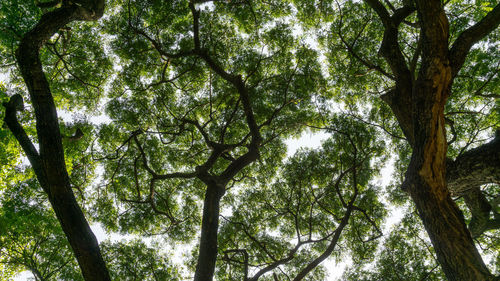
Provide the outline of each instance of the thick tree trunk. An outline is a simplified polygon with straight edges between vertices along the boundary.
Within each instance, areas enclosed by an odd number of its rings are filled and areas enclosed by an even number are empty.
[[[220,201],[224,193],[224,187],[214,182],[213,184],[207,185],[207,189],[205,194],[202,221],[200,244],[200,248],[198,258],[195,274],[194,281],[209,281],[213,280],[217,255],[218,251],[217,244],[218,229],[219,223]]]
[[[460,34],[450,50],[448,49],[449,39],[447,18],[440,0],[426,0],[404,1],[404,6],[393,11],[392,16],[380,0],[365,0],[378,15],[384,26],[384,37],[380,51],[391,68],[395,81],[395,88],[381,98],[388,104],[396,116],[400,126],[413,150],[411,160],[403,186],[410,194],[437,253],[438,260],[449,280],[489,280],[493,279],[475,247],[460,211],[451,199],[445,180],[460,177],[452,167],[469,168],[482,161],[465,155],[450,166],[450,174],[446,174],[446,155],[447,147],[444,123],[444,108],[453,80],[462,66],[472,45],[480,40],[496,28],[500,22],[500,5],[498,5],[481,20]],[[413,80],[412,66],[409,69],[400,47],[398,38],[398,27],[415,9],[418,13],[421,36],[418,51],[414,54],[415,58],[422,58],[417,80]],[[479,168],[475,170],[475,176],[480,175],[484,177]],[[498,156],[488,155],[489,159],[493,158]]]
[[[439,194],[445,194],[447,190],[445,186],[431,186],[420,176],[414,175],[413,180],[414,188],[410,188],[410,193],[436,252],[438,260],[448,280],[454,280],[458,281],[467,280],[493,280],[493,276],[489,272],[477,250],[474,245],[473,241],[464,221],[463,215],[449,195],[442,198]]]
[[[421,129],[419,133],[416,129],[416,145],[414,149],[411,162],[406,175],[406,179],[404,187],[408,190],[428,233],[444,272],[449,280],[492,280],[492,276],[485,265],[474,244],[466,225],[462,214],[452,199],[446,186],[445,175],[445,164],[446,142],[444,138],[444,122],[442,110],[431,110],[428,120],[428,124],[418,124],[425,127],[414,126]],[[429,96],[437,97],[443,94],[435,91],[429,91]]]
[[[421,115],[427,123],[416,124],[415,128],[421,129],[415,131],[416,141],[410,165],[407,172],[404,187],[408,190],[428,233],[444,272],[449,280],[493,280],[492,276],[485,265],[474,244],[466,225],[462,214],[452,199],[446,186],[445,173],[446,142],[444,134],[443,102],[436,101],[437,106],[423,102],[420,106],[425,105],[434,108]],[[443,96],[447,87],[419,87],[419,89],[428,89],[427,93],[423,91],[416,95],[423,94],[433,98]]]
[[[448,25],[446,17],[439,1],[417,1],[417,8],[423,32],[423,55],[422,64],[418,78],[413,88],[412,98],[413,102],[413,128],[415,140],[411,160],[403,187],[407,189],[416,205],[419,214],[428,233],[444,272],[449,280],[492,280],[493,278],[478,252],[467,228],[461,212],[451,198],[446,185],[446,160],[447,144],[445,135],[444,116],[444,108],[452,81],[451,67],[449,66],[447,41],[448,35]]]
[[[75,19],[93,20],[101,16],[103,11],[104,1],[92,1],[87,3],[89,7],[78,5],[65,6],[43,15],[38,24],[23,37],[16,53],[16,57],[24,80],[27,86],[35,112],[39,149],[38,153],[16,118],[13,104],[7,106],[5,121],[14,135],[23,148],[31,163],[40,184],[48,196],[50,202],[75,254],[85,280],[92,281],[106,281],[110,280],[109,274],[100,252],[97,240],[90,228],[74,196],[65,164],[64,152],[62,144],[56,108],[49,85],[42,68],[42,64],[39,57],[39,50],[52,35],[68,23]]]

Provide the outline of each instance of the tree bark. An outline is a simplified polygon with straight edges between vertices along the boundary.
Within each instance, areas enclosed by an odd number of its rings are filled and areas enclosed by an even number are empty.
[[[200,247],[196,269],[194,279],[194,281],[208,281],[213,279],[218,250],[217,245],[218,228],[219,224],[220,201],[225,191],[224,187],[214,181],[213,183],[207,185],[204,201],[204,206],[202,220]]]
[[[463,197],[467,206],[470,211],[471,215],[471,219],[468,226],[469,229],[473,238],[478,237],[486,231],[492,229],[496,229],[500,228],[500,215],[493,210],[492,206],[478,186],[466,192]],[[492,212],[493,214],[493,218],[491,218]]]
[[[100,252],[97,240],[90,228],[74,196],[66,167],[56,108],[49,85],[42,68],[42,64],[39,57],[39,50],[52,35],[68,23],[74,20],[94,20],[102,16],[104,7],[104,0],[88,1],[77,4],[67,5],[43,15],[35,27],[24,35],[16,53],[17,61],[28,90],[35,111],[36,125],[39,147],[39,154],[16,119],[14,108],[7,106],[5,121],[27,155],[33,167],[39,183],[48,196],[50,202],[74,252],[85,280],[100,281],[106,281],[110,280],[109,274]]]
[[[448,188],[453,196],[462,196],[469,190],[484,184],[493,183],[500,184],[500,133],[498,133],[493,140],[476,148],[467,151],[459,156],[454,160],[449,160],[447,164],[447,172],[446,177],[448,185]]]
[[[409,1],[405,6],[394,11],[392,17],[379,0],[365,0],[378,15],[384,26],[384,38],[380,48],[380,53],[388,63],[395,78],[395,87],[381,98],[391,107],[413,151],[411,159],[402,188],[408,191],[416,207],[436,251],[438,260],[449,280],[492,280],[493,278],[475,247],[461,212],[451,198],[446,179],[462,177],[452,169],[446,174],[447,162],[446,158],[447,146],[444,121],[444,106],[449,95],[453,79],[461,67],[472,45],[497,27],[500,21],[498,5],[482,20],[468,29],[460,35],[449,51],[448,47],[449,31],[447,19],[440,0],[423,0]],[[418,14],[421,31],[421,66],[416,80],[412,79],[413,74],[409,69],[398,44],[398,27],[404,18],[416,10]],[[451,167],[467,167],[468,164],[481,162],[470,155],[465,155],[454,162],[447,161]],[[480,173],[478,168],[476,175]]]
[[[444,198],[439,198],[436,194],[435,190],[440,187],[427,185],[421,178],[417,177],[414,183],[416,187],[410,190],[411,197],[415,203],[420,216],[428,233],[437,255],[438,260],[448,280],[494,280],[474,245],[473,241],[469,232],[465,225],[462,213],[458,208],[449,195]]]
[[[448,22],[440,1],[431,1],[417,0],[417,9],[422,31],[423,48],[421,69],[412,91],[412,106],[414,138],[413,151],[403,187],[407,189],[416,205],[419,214],[428,233],[444,272],[449,280],[494,280],[492,276],[476,249],[461,212],[451,198],[446,183],[446,158],[447,144],[445,135],[444,106],[448,97],[452,82],[452,71],[448,57]]]
[[[478,237],[488,230],[500,228],[500,216],[492,206],[496,207],[498,204],[495,199],[489,202],[481,190],[481,185],[492,183],[500,184],[500,132],[497,131],[495,137],[492,141],[470,150],[462,154],[454,160],[448,159],[446,177],[449,191],[453,197],[462,196],[471,214],[471,219],[468,227],[473,238]]]

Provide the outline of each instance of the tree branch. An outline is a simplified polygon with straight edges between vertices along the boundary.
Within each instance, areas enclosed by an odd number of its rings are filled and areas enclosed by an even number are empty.
[[[465,152],[454,160],[447,159],[446,175],[447,183],[452,196],[461,196],[470,189],[484,184],[493,183],[500,183],[500,133],[497,133],[496,137],[491,141],[478,147]]]
[[[483,19],[460,34],[454,43],[450,51],[450,63],[452,70],[452,77],[455,77],[459,71],[465,61],[466,57],[470,50],[473,45],[482,39],[495,29],[497,28],[500,23],[500,4],[497,4],[494,9],[489,12]]]
[[[137,146],[141,155],[144,168],[150,173],[154,180],[172,179],[175,178],[193,178],[198,174],[195,172],[186,173],[178,172],[166,174],[159,174],[157,173],[149,166],[145,152],[137,137],[138,133],[134,134],[133,135],[133,139]]]
[[[7,126],[21,146],[31,164],[34,171],[38,178],[42,180],[40,183],[43,189],[47,192],[49,191],[47,180],[43,168],[39,154],[35,147],[26,133],[24,129],[17,119],[16,112],[23,110],[23,100],[21,95],[17,94],[10,98],[9,102],[3,103],[3,105],[5,108],[5,114],[4,121]]]
[[[380,1],[376,0],[365,0],[365,1],[377,14],[381,20],[383,24],[386,29],[390,27],[392,24],[391,18],[389,13],[387,10]]]
[[[305,266],[297,275],[292,281],[299,281],[305,278],[305,276],[315,268],[322,262],[331,255],[337,244],[340,238],[341,233],[347,224],[352,213],[355,208],[354,203],[357,198],[358,194],[357,181],[357,173],[356,168],[352,169],[353,179],[353,184],[354,192],[346,207],[346,211],[340,223],[337,227],[331,240],[326,250],[320,255],[315,259]],[[354,159],[356,159],[357,150],[354,146]],[[351,167],[357,167],[356,163]]]
[[[398,28],[404,19],[415,11],[415,7],[411,6],[404,6],[396,10],[391,17],[389,13],[383,5],[377,0],[364,0],[377,13],[384,26],[384,35],[382,43],[380,47],[380,53],[390,66],[395,81],[396,87],[392,90],[388,92],[382,98],[391,108],[399,122],[407,140],[412,144],[414,141],[411,111],[402,109],[411,108],[412,100],[412,91],[413,79],[412,74],[407,64],[398,42]]]
[[[490,219],[490,214],[492,210],[492,207],[478,186],[477,186],[465,192],[464,196],[463,196],[466,204],[470,211],[472,216],[468,227],[470,231],[473,238],[477,238],[487,230],[500,227],[500,220],[496,219]]]

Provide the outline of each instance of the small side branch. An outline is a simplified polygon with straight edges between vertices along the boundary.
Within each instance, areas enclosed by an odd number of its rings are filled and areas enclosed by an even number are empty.
[[[494,9],[489,12],[483,19],[460,34],[454,43],[450,51],[450,63],[452,70],[452,77],[455,77],[461,68],[472,46],[490,33],[497,28],[500,23],[500,4],[497,4]]]
[[[22,95],[16,94],[10,98],[9,102],[3,103],[3,105],[5,108],[5,114],[4,121],[7,126],[21,146],[23,150],[28,158],[36,174],[39,179],[45,179],[42,181],[46,181],[45,176],[40,157],[38,152],[28,136],[22,126],[19,122],[17,118],[17,112],[24,110],[24,105]],[[40,182],[41,186],[48,191],[46,183]]]

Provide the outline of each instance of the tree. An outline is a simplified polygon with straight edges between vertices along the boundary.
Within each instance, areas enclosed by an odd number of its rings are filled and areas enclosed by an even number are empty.
[[[12,72],[11,84],[2,89],[5,123],[28,157],[32,169],[9,170],[4,193],[24,195],[2,207],[1,217],[6,224],[22,220],[9,206],[35,203],[43,215],[30,219],[42,222],[58,220],[62,228],[48,228],[60,242],[63,230],[77,259],[85,280],[172,279],[304,280],[325,278],[320,263],[331,256],[340,259],[349,255],[359,270],[376,252],[386,211],[382,202],[383,193],[372,180],[392,151],[385,149],[384,140],[398,146],[397,171],[405,174],[405,180],[393,182],[411,196],[448,280],[489,280],[494,278],[476,249],[469,231],[480,240],[497,227],[497,200],[489,200],[486,190],[497,194],[497,186],[479,187],[484,184],[498,183],[498,137],[488,142],[475,140],[481,131],[498,125],[498,105],[491,102],[498,67],[485,62],[499,51],[485,42],[483,50],[471,49],[474,43],[496,34],[499,8],[479,3],[470,27],[454,13],[464,7],[475,7],[472,3],[425,1],[382,2],[287,1],[108,1],[106,16],[96,22],[103,15],[104,1],[28,3],[13,1],[0,7],[2,22],[2,62]],[[414,251],[428,246],[426,241],[415,240],[422,229],[407,222],[416,219],[410,216],[401,223],[405,227],[382,240],[386,248],[373,271],[347,272],[345,278],[390,278],[389,265],[400,267],[412,255],[431,260],[417,263],[407,277],[428,278],[441,276],[431,253]],[[14,270],[23,266],[42,278],[71,279],[70,274],[76,274],[75,261],[69,258],[67,244],[55,242],[38,250],[32,263],[16,258],[12,242],[27,250],[41,236],[36,227],[24,225],[26,229],[17,241],[6,231],[2,246]],[[331,135],[319,150],[303,150],[285,161],[285,139],[298,136],[307,127]],[[102,252],[85,218],[102,224],[107,231],[136,236],[134,241],[102,244]],[[173,259],[157,249],[181,244],[192,248],[184,270],[172,270]],[[104,108],[109,121],[97,124],[84,117],[77,120],[58,120],[55,99],[61,112],[77,110],[93,116]],[[1,153],[7,157],[6,163],[20,163],[20,158],[10,138],[2,139]],[[470,216],[469,228],[451,196],[463,196]],[[46,263],[47,250],[58,246],[63,257]],[[30,94],[31,105],[23,113],[23,90]],[[149,249],[142,240],[153,237],[163,240]],[[475,90],[475,104],[468,104],[468,95],[462,89]],[[477,70],[472,77],[460,78],[460,69]],[[389,260],[394,251],[405,255],[400,261]],[[393,199],[406,196],[393,188],[389,193]],[[467,108],[484,104],[479,114]],[[453,132],[446,139],[445,125]],[[48,277],[36,272],[56,272]],[[448,18],[453,29],[449,37]],[[472,62],[464,60],[470,52]],[[376,55],[381,40],[380,58]],[[55,212],[49,211],[46,199]]]
[[[49,84],[45,75],[40,58],[40,48],[57,32],[67,24],[74,20],[95,20],[102,16],[104,9],[104,1],[86,1],[71,3],[64,1],[62,6],[43,14],[35,25],[19,38],[19,45],[15,53],[18,66],[29,93],[36,119],[36,129],[39,152],[36,148],[17,119],[17,112],[23,109],[23,97],[18,94],[11,96],[9,102],[4,103],[5,109],[4,121],[23,149],[31,164],[40,185],[47,195],[72,248],[77,258],[83,274],[87,280],[109,280],[109,274],[100,253],[97,241],[88,224],[74,196],[66,167],[62,142],[56,108]],[[11,9],[27,6],[16,3]]]
[[[352,62],[349,73],[354,76],[345,79],[354,80],[372,70],[378,73],[378,77],[361,79],[356,85],[373,81],[388,83],[386,90],[374,85],[375,90],[386,91],[381,97],[397,119],[397,123],[412,151],[402,188],[410,194],[436,251],[438,260],[449,280],[489,280],[493,277],[484,264],[475,247],[462,215],[450,195],[449,186],[455,196],[464,194],[474,218],[469,226],[476,236],[486,229],[490,216],[489,203],[478,190],[480,184],[499,182],[495,179],[498,151],[495,140],[476,149],[462,154],[453,161],[446,158],[448,144],[444,128],[448,122],[454,131],[453,120],[445,119],[445,106],[450,97],[448,108],[456,107],[452,100],[466,98],[461,94],[454,94],[452,90],[453,84],[460,72],[473,45],[495,31],[499,23],[500,7],[479,3],[480,8],[473,14],[472,25],[464,24],[464,19],[459,16],[450,23],[443,4],[439,1],[404,1],[400,3],[373,1],[369,0],[362,3],[346,1],[331,29],[336,46],[340,45]],[[481,96],[484,88],[499,70],[494,67],[493,72],[486,74],[489,79],[482,83],[473,78],[467,83],[475,89],[479,83],[484,87],[477,89],[477,96]],[[373,13],[361,19],[353,17],[354,11],[367,10],[367,5],[375,13],[378,23],[373,22]],[[469,181],[474,188],[462,188],[467,179],[459,176],[474,173],[475,181]],[[446,1],[451,15],[462,7],[458,2]],[[480,167],[488,167],[480,176],[475,169],[467,170],[473,162]],[[373,55],[378,47],[384,62]],[[469,8],[473,8],[473,3],[465,3]],[[454,29],[450,39],[450,24]],[[498,125],[498,118],[493,116],[494,122]],[[482,98],[492,98],[488,93]],[[376,38],[382,41],[379,47]],[[451,38],[453,44],[447,46]],[[388,128],[383,124],[377,126]]]
[[[196,202],[203,198],[199,251],[193,267],[195,280],[212,280],[215,271],[221,203],[229,189],[238,191],[243,186],[250,187],[253,183],[246,178],[253,174],[271,178],[283,154],[282,138],[288,135],[303,122],[311,120],[311,103],[316,91],[324,84],[315,51],[300,43],[292,36],[289,24],[274,24],[270,16],[283,17],[289,13],[289,7],[279,2],[269,4],[263,3],[253,9],[262,16],[249,24],[239,13],[248,14],[252,12],[252,7],[245,5],[216,4],[203,9],[192,2],[173,3],[166,5],[141,1],[123,3],[105,25],[111,34],[119,34],[112,45],[125,61],[122,73],[113,83],[112,98],[108,108],[110,117],[122,124],[121,128],[113,125],[103,127],[101,146],[107,148],[97,156],[106,159],[108,187],[120,200],[105,200],[97,207],[106,211],[98,216],[108,216],[108,226],[118,223],[117,228],[135,232],[166,233],[183,241],[192,241],[199,221]],[[293,253],[289,257],[262,272],[268,272],[293,259]],[[123,209],[121,217],[109,218],[109,206],[115,206],[117,215]],[[225,17],[232,17],[242,22],[231,24]],[[175,25],[170,25],[170,18],[179,18]],[[178,35],[182,30],[192,36]],[[163,221],[158,222],[157,216],[164,217]],[[260,166],[252,165],[258,159]],[[312,266],[303,275],[316,267]],[[262,273],[252,279],[257,280]],[[155,106],[149,106],[152,100]]]
[[[336,117],[332,120],[335,125],[333,136],[324,142],[321,149],[298,151],[283,167],[276,182],[270,184],[264,179],[252,189],[245,190],[236,198],[232,200],[233,215],[224,218],[224,222],[221,232],[221,245],[223,256],[218,276],[220,280],[273,280],[269,274],[275,279],[303,280],[307,277],[315,280],[324,278],[318,265],[331,255],[338,255],[342,252],[350,252],[352,256],[360,258],[371,255],[377,240],[382,235],[379,225],[386,212],[377,197],[377,187],[368,183],[376,169],[383,144],[377,140],[373,129],[367,128],[364,124],[340,117]]]

